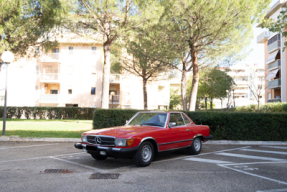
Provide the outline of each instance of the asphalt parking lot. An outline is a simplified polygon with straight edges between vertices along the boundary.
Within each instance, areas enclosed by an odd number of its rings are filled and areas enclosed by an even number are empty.
[[[277,146],[219,145],[203,144],[202,152],[198,155],[194,156],[188,156],[185,150],[177,151],[166,153],[160,153],[155,159],[150,166],[142,168],[134,166],[131,159],[117,159],[109,158],[104,161],[96,161],[88,154],[74,148],[73,143],[18,142],[0,142],[0,191],[126,191],[227,191],[287,191],[287,146]],[[60,169],[60,171],[65,169],[67,173],[44,173],[52,169]],[[91,179],[91,176],[96,173],[104,175],[102,179]],[[106,174],[112,174],[108,178]],[[118,178],[113,177],[115,174]]]

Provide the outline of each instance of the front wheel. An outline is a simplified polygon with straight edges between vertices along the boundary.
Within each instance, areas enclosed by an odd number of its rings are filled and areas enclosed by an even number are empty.
[[[91,154],[92,157],[97,160],[103,160],[107,159],[107,156],[97,155],[95,154]]]
[[[142,143],[138,149],[137,153],[136,154],[133,158],[134,163],[138,166],[140,167],[149,166],[152,161],[154,157],[154,148],[150,141],[146,141]]]
[[[188,149],[188,154],[192,155],[196,155],[200,153],[202,145],[201,139],[199,137],[195,137],[197,138],[194,138],[191,145]]]

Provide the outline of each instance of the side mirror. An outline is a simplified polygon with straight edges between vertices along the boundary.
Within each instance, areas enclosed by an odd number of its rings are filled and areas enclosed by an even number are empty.
[[[169,122],[168,127],[171,127],[169,128],[176,126],[176,122]]]

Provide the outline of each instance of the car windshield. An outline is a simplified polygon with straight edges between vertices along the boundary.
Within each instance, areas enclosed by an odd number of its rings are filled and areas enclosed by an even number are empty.
[[[167,114],[165,113],[138,113],[132,120],[128,125],[134,125],[149,126],[153,126],[164,127],[166,122]]]

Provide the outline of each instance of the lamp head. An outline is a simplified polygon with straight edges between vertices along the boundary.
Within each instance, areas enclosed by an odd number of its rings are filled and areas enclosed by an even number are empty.
[[[14,61],[14,54],[13,53],[9,51],[6,51],[2,53],[1,57],[2,61],[6,63],[10,63]]]

